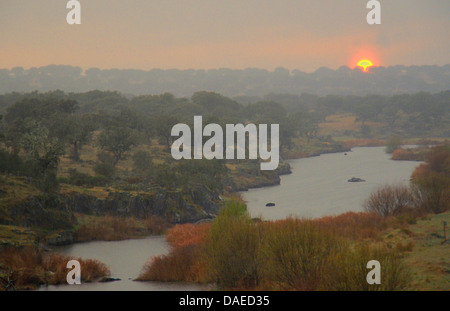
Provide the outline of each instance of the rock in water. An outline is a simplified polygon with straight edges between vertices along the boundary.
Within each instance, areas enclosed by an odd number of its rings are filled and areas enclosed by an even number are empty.
[[[268,203],[267,202],[266,207],[270,207],[275,206],[275,203]]]
[[[100,280],[99,281],[99,282],[104,283],[108,282],[121,281],[121,279],[119,278],[108,277],[104,277]]]
[[[360,178],[352,177],[352,178],[347,181],[350,182],[364,182],[366,181]]]

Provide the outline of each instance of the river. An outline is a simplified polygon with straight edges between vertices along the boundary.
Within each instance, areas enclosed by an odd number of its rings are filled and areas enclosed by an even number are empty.
[[[281,184],[277,186],[254,189],[242,193],[243,197],[247,202],[249,211],[252,217],[260,217],[266,220],[282,219],[291,216],[312,218],[327,215],[335,215],[349,211],[361,211],[363,201],[376,189],[380,186],[389,183],[408,183],[412,172],[419,163],[410,161],[391,161],[389,155],[384,152],[384,147],[363,147],[353,148],[351,152],[343,153],[326,154],[318,157],[307,158],[290,161],[293,173],[281,177]],[[105,283],[84,283],[80,285],[68,285],[41,287],[40,290],[131,290],[135,291],[146,290],[156,291],[161,290],[181,290],[185,291],[206,290],[210,287],[193,284],[149,282],[139,282],[133,281],[139,274],[142,267],[150,257],[168,253],[169,247],[162,236],[141,239],[110,242],[98,241],[86,243],[80,243],[55,249],[55,251],[72,256],[97,259],[109,266],[113,277],[122,279],[120,281]],[[350,183],[346,181],[353,177],[363,178],[365,182]],[[276,203],[274,207],[265,207],[268,202]]]
[[[312,218],[330,215],[335,215],[351,211],[363,211],[363,201],[368,198],[371,193],[379,187],[386,184],[401,183],[408,184],[413,170],[420,163],[413,161],[396,161],[390,160],[390,155],[385,153],[384,147],[358,147],[349,152],[341,153],[326,154],[316,157],[291,160],[292,174],[282,176],[280,185],[276,186],[250,190],[241,194],[247,203],[248,209],[252,217],[259,217],[265,220],[274,220],[294,216],[302,218]],[[364,179],[366,182],[347,182],[352,177]],[[275,206],[267,207],[266,203],[275,203]]]
[[[59,247],[52,249],[56,252],[76,257],[96,259],[106,264],[109,268],[111,272],[111,277],[122,279],[117,281],[102,283],[98,282],[84,283],[77,285],[41,286],[39,290],[44,291],[119,291],[185,291],[208,290],[209,286],[186,283],[146,282],[132,281],[137,278],[143,266],[149,258],[168,253],[169,247],[163,236],[154,236],[141,239],[135,239],[120,241],[98,241],[82,243],[77,243],[69,246]]]

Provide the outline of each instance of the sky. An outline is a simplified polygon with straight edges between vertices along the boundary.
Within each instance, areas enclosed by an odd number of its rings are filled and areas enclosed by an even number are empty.
[[[50,64],[78,66],[87,69],[93,67],[104,69],[199,69],[230,68],[234,69],[259,68],[270,70],[280,67],[310,72],[322,67],[336,69],[343,65],[354,67],[359,59],[368,58],[377,66],[409,65],[444,65],[450,63],[450,35],[450,0],[381,0],[381,25],[369,25],[366,21],[368,0],[126,0],[81,0],[81,25],[67,25],[67,0],[0,0],[0,68],[12,68],[18,66],[26,68],[45,66]]]

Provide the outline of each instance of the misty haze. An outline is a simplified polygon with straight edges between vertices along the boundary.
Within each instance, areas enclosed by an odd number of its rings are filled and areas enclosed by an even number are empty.
[[[450,43],[444,31],[450,28],[449,1],[381,1],[381,24],[368,25],[366,1],[191,0],[187,1],[106,1],[4,0],[0,5],[0,247],[0,291],[169,291],[174,298],[163,303],[177,307],[211,302],[211,309],[228,301],[230,305],[274,303],[275,291],[450,291],[450,249],[447,224],[450,219]],[[251,291],[252,295],[228,300],[206,300],[215,291]],[[77,20],[65,2],[79,3],[82,13]],[[202,291],[195,299],[191,292]]]

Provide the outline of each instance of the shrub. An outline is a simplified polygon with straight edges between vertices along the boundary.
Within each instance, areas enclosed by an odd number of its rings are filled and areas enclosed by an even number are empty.
[[[138,172],[142,173],[149,169],[153,166],[152,162],[152,158],[151,154],[145,151],[142,150],[135,152],[132,158],[133,162],[133,169]]]
[[[60,182],[62,182],[78,186],[86,186],[90,187],[99,186],[103,186],[107,183],[107,179],[106,177],[101,175],[95,176],[93,176],[83,173],[80,172],[75,169],[70,169],[69,172],[69,176],[66,178],[60,178]]]
[[[380,231],[388,227],[388,223],[385,218],[374,212],[369,213],[367,212],[349,212],[335,216],[326,216],[314,220],[314,223],[333,232],[333,234],[352,239],[359,239],[376,238]]]
[[[51,272],[45,283],[54,285],[59,284],[66,284],[68,280],[66,280],[68,271],[67,266],[67,262],[75,258],[68,256],[57,254],[52,253],[45,257],[43,265],[45,270]],[[77,259],[80,263],[81,273],[81,282],[91,282],[102,277],[110,274],[110,272],[106,265],[95,259],[83,259],[79,258]]]
[[[240,202],[232,201],[227,203],[226,207],[221,211],[211,226],[210,237],[207,248],[208,250],[208,270],[214,282],[221,288],[252,287],[258,285],[261,277],[260,256],[260,233],[258,228],[252,221],[246,211],[245,205]]]
[[[414,198],[409,188],[410,187],[399,185],[387,185],[381,187],[370,195],[368,199],[365,201],[364,206],[365,210],[369,212],[374,212],[384,217],[395,215],[398,215],[403,212],[409,210],[414,207]]]
[[[166,239],[172,247],[176,248],[193,245],[200,245],[204,244],[207,240],[210,229],[210,223],[197,224],[199,225],[191,224],[176,225],[167,231]]]
[[[20,174],[24,174],[27,170],[23,160],[17,154],[8,152],[7,150],[0,149],[0,172],[5,173],[10,173],[20,175]]]
[[[155,257],[149,260],[144,266],[137,280],[142,281],[149,281],[172,282],[176,281],[195,282],[205,282],[206,274],[205,268],[206,264],[202,259],[202,253],[199,247],[200,246],[190,245],[173,249],[169,254]]]
[[[310,221],[303,221],[293,218],[272,225],[266,235],[267,242],[266,255],[268,257],[269,269],[265,269],[270,275],[269,277],[282,289],[307,290],[315,290],[320,288],[323,278],[327,271],[327,266],[331,257],[338,251],[341,243],[337,238],[328,231],[323,229]]]
[[[402,148],[397,148],[392,152],[392,156],[391,159],[394,160],[414,160],[410,157],[412,157],[413,153]]]
[[[171,249],[168,255],[158,256],[147,261],[142,270],[137,280],[144,281],[173,281],[196,282],[207,282],[211,280],[208,278],[206,258],[204,247],[208,238],[210,223],[204,223],[199,225],[189,224],[177,225],[171,228],[167,231],[166,240],[170,243]]]
[[[75,238],[77,242],[82,242],[95,240],[114,241],[140,237],[150,234],[162,234],[170,226],[165,220],[158,216],[150,216],[143,220],[139,220],[132,217],[117,217],[113,216],[91,217],[84,217],[80,215],[79,220],[81,224],[75,233]]]
[[[392,154],[391,160],[397,160],[418,161],[424,161],[430,149],[426,148],[422,148],[424,149],[419,148],[409,149],[397,148]]]
[[[447,145],[440,147],[436,147],[427,155],[425,164],[421,164],[413,173],[412,176],[413,190],[416,198],[416,202],[420,208],[430,212],[439,213],[450,209],[450,200],[448,199],[450,196],[450,149]]]
[[[396,245],[396,250],[401,253],[402,252],[410,252],[412,251],[415,244],[413,241],[410,241],[404,244],[400,242],[399,241]]]
[[[214,282],[219,289],[268,290],[396,290],[404,288],[408,280],[408,272],[399,253],[411,250],[414,244],[398,245],[396,250],[348,239],[374,238],[381,228],[385,228],[390,220],[375,213],[348,213],[343,215],[315,220],[302,220],[293,218],[272,222],[253,222],[246,211],[245,204],[230,200],[212,224],[176,226],[169,230],[167,238],[172,247],[170,254],[152,259],[144,267],[139,280]],[[368,270],[366,265],[371,260],[378,260],[381,265],[382,285],[369,285],[366,280]],[[355,232],[364,227],[369,229],[360,234]]]
[[[8,284],[5,284],[8,278],[11,282],[15,289],[33,289],[40,285],[45,284],[57,285],[58,284],[66,284],[66,277],[69,270],[66,268],[67,262],[75,258],[59,254],[52,253],[48,254],[35,247],[28,247],[20,248],[10,247],[0,251],[0,277],[2,277],[0,284],[0,290],[7,289]],[[81,278],[82,282],[89,282],[99,278],[110,274],[109,269],[102,263],[96,260],[76,258],[80,262],[81,270]]]
[[[387,142],[385,149],[386,153],[392,153],[397,149],[399,148],[402,142],[400,137],[391,137]]]
[[[163,234],[168,229],[170,225],[168,224],[166,220],[159,216],[148,216],[144,221],[145,226],[148,232],[148,233],[152,234],[159,235]]]
[[[130,218],[125,218],[106,216],[89,220],[89,221],[80,225],[77,229],[75,234],[75,238],[77,242],[82,242],[96,240],[103,240],[107,241],[118,240],[123,240],[135,236],[139,233],[136,228],[135,221]]]
[[[370,291],[383,290],[387,291],[400,290],[405,288],[409,279],[409,271],[403,262],[399,253],[392,251],[380,246],[370,246],[366,244],[362,244],[354,247],[345,247],[332,258],[327,274],[327,281],[323,283],[325,290],[356,291]],[[366,277],[368,273],[367,263],[372,260],[376,260],[380,263],[381,271],[381,284],[367,284]]]
[[[101,163],[99,162],[95,164],[93,169],[96,174],[102,176],[108,180],[110,180],[115,176],[116,172],[116,167],[110,164],[106,163]]]
[[[116,172],[115,160],[114,159],[111,155],[106,152],[99,152],[97,155],[98,160],[95,164],[93,168],[94,172],[98,175],[103,176],[108,180],[110,180],[115,176]]]

